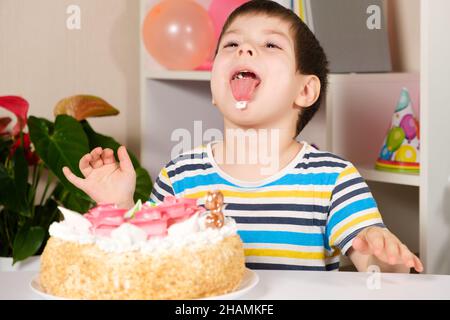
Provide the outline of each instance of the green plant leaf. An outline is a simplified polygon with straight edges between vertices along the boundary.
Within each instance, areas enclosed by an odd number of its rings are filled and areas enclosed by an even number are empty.
[[[146,202],[149,198],[150,194],[152,190],[152,181],[148,173],[144,168],[140,167],[134,170],[136,170],[136,189],[134,195],[134,200],[136,203],[139,199],[143,202]]]
[[[31,217],[31,209],[28,204],[28,190],[29,192],[28,183],[28,176],[29,172],[28,168],[28,164],[25,157],[25,153],[23,147],[18,147],[15,151],[13,158],[14,166],[14,187],[16,195],[19,202],[17,205],[16,209],[18,209],[23,216]]]
[[[13,212],[7,209],[8,208],[3,208],[0,212],[0,256],[6,257],[10,257],[12,254],[13,242],[18,226],[18,221],[19,215],[17,212]]]
[[[67,180],[62,172],[63,166],[68,166],[76,175],[81,176],[78,164],[82,156],[89,152],[89,143],[86,135],[80,123],[72,117],[65,115],[57,116],[54,124],[45,119],[31,116],[28,121],[31,139],[39,156],[51,171],[68,190],[77,194],[82,198],[89,201],[90,199],[86,194],[74,186]]]
[[[42,227],[38,226],[29,227],[28,225],[24,225],[19,231],[16,236],[14,240],[13,251],[13,265],[17,262],[25,259],[31,256],[36,253],[41,246],[45,238],[45,231]]]
[[[28,185],[26,184],[24,190],[19,190],[16,185],[14,176],[6,169],[4,165],[0,163],[0,204],[14,211],[19,212],[24,215],[28,215],[26,203],[27,203],[27,198],[21,198],[20,194],[28,191]]]

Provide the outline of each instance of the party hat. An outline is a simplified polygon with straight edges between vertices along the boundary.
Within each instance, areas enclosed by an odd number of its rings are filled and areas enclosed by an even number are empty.
[[[414,114],[411,99],[407,88],[402,88],[401,95],[394,113],[392,119],[391,125],[383,144],[380,154],[376,162],[375,168],[379,170],[402,173],[411,173],[418,174],[420,169],[420,136],[419,123]]]

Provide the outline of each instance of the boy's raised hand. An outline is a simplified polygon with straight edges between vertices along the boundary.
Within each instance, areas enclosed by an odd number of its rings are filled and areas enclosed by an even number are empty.
[[[401,265],[410,268],[414,267],[417,272],[423,272],[423,266],[419,258],[415,255],[392,233],[388,229],[375,226],[363,229],[354,239],[352,243],[352,246],[354,250],[364,255],[370,255],[374,256],[379,260],[389,265]]]
[[[104,149],[98,147],[82,157],[79,162],[79,167],[85,179],[75,176],[67,166],[62,169],[65,176],[70,182],[90,196],[98,204],[114,203],[123,208],[131,208],[134,204],[133,198],[136,182],[136,173],[130,158],[124,146],[122,146],[117,150],[119,162],[115,161],[113,150],[108,148]]]

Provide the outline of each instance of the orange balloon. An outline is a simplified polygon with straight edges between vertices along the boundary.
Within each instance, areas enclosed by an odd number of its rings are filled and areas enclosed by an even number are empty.
[[[192,70],[201,65],[211,54],[211,52],[214,48],[214,28],[211,20],[206,10],[199,4],[191,0],[164,0],[153,7],[144,20],[142,32],[144,44],[148,52],[162,65],[173,70]]]

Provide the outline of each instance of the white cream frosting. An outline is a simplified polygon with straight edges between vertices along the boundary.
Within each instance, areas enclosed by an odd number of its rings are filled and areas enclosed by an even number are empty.
[[[205,219],[205,215],[201,216],[197,213],[193,215],[188,219],[182,222],[174,224],[168,229],[168,235],[164,237],[153,237],[147,240],[147,235],[141,228],[129,223],[124,223],[112,231],[110,237],[98,236],[92,234],[91,229],[92,225],[89,220],[78,213],[65,208],[59,207],[64,216],[64,220],[60,222],[53,222],[49,229],[49,234],[53,237],[68,241],[77,242],[81,244],[95,243],[98,247],[107,252],[113,252],[117,253],[140,250],[143,254],[159,254],[167,252],[169,250],[186,246],[195,247],[199,247],[216,243],[229,236],[237,234],[237,227],[235,222],[231,217],[226,217],[223,228],[216,229],[206,228]]]

